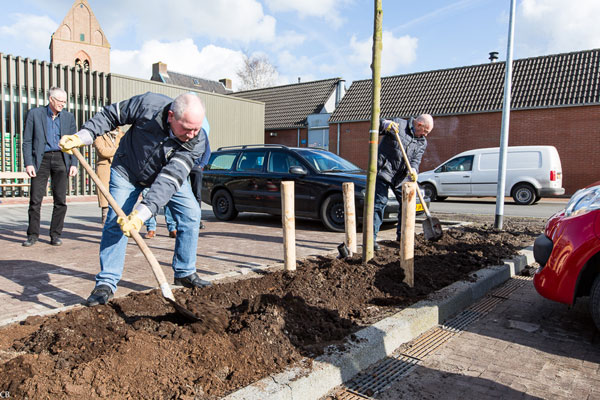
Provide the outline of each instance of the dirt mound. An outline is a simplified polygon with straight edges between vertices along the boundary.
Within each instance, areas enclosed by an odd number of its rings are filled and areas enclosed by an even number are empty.
[[[298,362],[308,363],[332,344],[342,348],[345,338],[361,328],[425,297],[429,294],[455,281],[472,279],[470,273],[487,265],[495,265],[530,243],[541,232],[543,222],[532,220],[526,223],[506,221],[503,232],[495,232],[490,225],[476,225],[446,230],[442,240],[431,244],[418,236],[415,251],[415,285],[412,289],[402,283],[403,273],[399,267],[397,242],[382,242],[382,249],[370,263],[362,263],[359,255],[342,261],[329,256],[300,261],[296,273],[275,272],[259,277],[200,289],[176,291],[177,300],[193,311],[201,313],[205,304],[214,304],[219,309],[204,313],[209,320],[223,321],[216,323],[203,321],[191,323],[180,316],[163,300],[159,291],[132,294],[103,306],[81,308],[47,317],[31,317],[22,323],[0,329],[0,388],[16,398],[82,398],[215,399]]]

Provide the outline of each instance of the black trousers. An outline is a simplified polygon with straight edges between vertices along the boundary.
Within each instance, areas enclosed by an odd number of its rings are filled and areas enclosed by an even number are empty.
[[[49,178],[51,178],[51,186],[54,204],[50,228],[50,238],[61,237],[65,217],[67,209],[66,198],[67,194],[68,174],[64,160],[63,155],[61,151],[54,151],[44,153],[41,165],[35,177],[31,178],[30,196],[29,211],[28,209],[29,221],[27,235],[39,236],[40,228],[40,213],[42,201],[46,190]]]

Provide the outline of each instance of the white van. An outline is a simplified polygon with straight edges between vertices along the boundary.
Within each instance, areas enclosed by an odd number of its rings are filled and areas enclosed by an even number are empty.
[[[497,195],[499,152],[499,147],[469,150],[458,154],[442,164],[434,170],[420,173],[417,180],[430,200],[443,200],[449,196],[483,197]],[[562,170],[559,155],[554,146],[513,146],[507,148],[505,196],[512,196],[516,204],[527,205],[535,203],[543,196],[558,195],[564,194],[565,190],[562,186]]]

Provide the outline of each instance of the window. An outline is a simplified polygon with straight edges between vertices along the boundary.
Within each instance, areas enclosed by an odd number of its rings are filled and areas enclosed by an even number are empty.
[[[332,153],[316,150],[308,149],[300,151],[302,155],[307,162],[319,172],[329,172],[352,171],[360,171],[360,168],[346,160]]]
[[[85,34],[81,33],[80,36],[80,41],[83,41],[81,42],[85,41]]]
[[[244,152],[241,156],[238,163],[237,171],[262,171],[265,157],[265,152],[263,151],[260,152],[254,151],[250,152]]]
[[[293,166],[302,166],[299,160],[292,156],[283,152],[271,152],[268,163],[267,168],[267,172],[280,173],[289,173],[289,168]]]
[[[449,161],[439,168],[434,171],[436,172],[453,172],[472,171],[472,164],[474,156],[470,154],[470,156],[457,157]]]
[[[207,170],[228,170],[232,169],[233,163],[236,157],[236,153],[227,153],[223,154],[213,154],[210,159],[207,166]]]

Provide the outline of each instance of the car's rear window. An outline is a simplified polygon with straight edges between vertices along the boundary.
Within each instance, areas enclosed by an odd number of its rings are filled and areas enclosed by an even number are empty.
[[[214,155],[209,162],[209,170],[228,170],[232,169],[233,163],[235,161],[236,153],[226,153],[224,154],[214,154]]]

